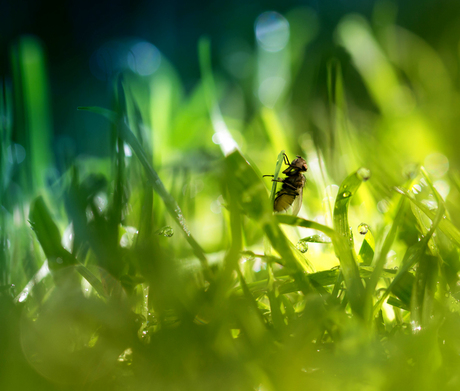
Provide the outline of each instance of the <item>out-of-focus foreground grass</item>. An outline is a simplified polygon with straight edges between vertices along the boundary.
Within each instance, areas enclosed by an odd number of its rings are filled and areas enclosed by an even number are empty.
[[[252,51],[238,46],[224,55],[226,71],[211,66],[210,40],[204,38],[197,44],[203,78],[187,95],[173,66],[164,57],[153,74],[144,76],[135,65],[109,79],[114,103],[111,108],[81,107],[81,116],[102,115],[109,123],[110,157],[90,158],[60,151],[55,162],[51,148],[52,130],[45,62],[41,44],[31,36],[23,39],[11,50],[12,78],[3,78],[0,102],[1,159],[0,262],[0,385],[2,389],[65,390],[101,389],[114,390],[293,390],[309,388],[323,390],[458,389],[460,385],[459,224],[460,181],[455,137],[458,113],[458,80],[451,63],[447,68],[438,52],[417,36],[393,24],[391,9],[381,8],[372,24],[358,16],[345,16],[335,31],[336,43],[343,48],[343,59],[306,58],[318,27],[314,13],[307,9],[295,9],[283,16],[276,13],[263,13],[255,23],[256,47]],[[309,168],[300,216],[274,215],[268,198],[272,183],[261,175],[279,172],[282,162],[280,151],[306,158]]]

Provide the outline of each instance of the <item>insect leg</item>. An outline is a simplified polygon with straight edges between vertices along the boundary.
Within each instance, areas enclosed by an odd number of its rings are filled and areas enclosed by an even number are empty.
[[[274,175],[263,175],[263,177],[274,177]]]
[[[289,166],[292,164],[290,163],[288,158],[286,154],[284,153],[283,159],[285,164]]]

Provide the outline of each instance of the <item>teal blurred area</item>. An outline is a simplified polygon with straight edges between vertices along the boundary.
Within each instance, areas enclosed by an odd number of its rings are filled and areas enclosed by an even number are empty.
[[[151,61],[151,70],[137,69],[137,73],[144,76],[159,65],[160,57],[172,65],[188,97],[199,84],[200,72],[196,45],[202,35],[212,36],[212,61],[228,92],[226,101],[234,99],[226,105],[233,116],[238,111],[246,120],[254,116],[258,101],[253,98],[257,82],[260,89],[279,90],[287,77],[289,99],[294,112],[290,116],[301,116],[296,127],[307,129],[324,143],[327,136],[316,130],[316,120],[297,113],[316,106],[316,100],[327,100],[327,64],[338,59],[341,65],[348,96],[361,109],[371,113],[381,108],[375,96],[369,96],[368,81],[354,65],[356,59],[340,42],[338,26],[343,24],[343,18],[358,13],[370,24],[379,48],[383,50],[396,70],[398,81],[408,82],[407,90],[398,91],[392,100],[410,100],[401,104],[409,107],[420,99],[420,94],[433,97],[434,90],[414,91],[428,86],[426,79],[438,81],[438,96],[450,99],[443,89],[457,83],[458,22],[459,5],[454,1],[437,2],[426,0],[416,3],[404,1],[322,1],[252,2],[234,1],[221,5],[211,2],[196,4],[180,0],[163,4],[142,1],[122,2],[67,2],[58,6],[48,0],[20,2],[8,2],[2,5],[0,42],[2,74],[12,76],[11,61],[7,59],[12,45],[24,34],[31,34],[42,43],[50,86],[49,97],[52,116],[53,149],[58,155],[63,149],[98,156],[107,154],[109,149],[106,138],[107,126],[102,120],[83,118],[72,109],[80,105],[110,106],[107,83],[115,72],[133,69],[136,55],[144,57],[137,62]],[[286,17],[289,23],[289,58],[282,59],[258,49],[257,35],[254,30],[256,21],[265,11],[275,11]],[[273,75],[260,64],[271,56],[271,67],[276,67],[282,73]],[[440,131],[453,138],[453,131],[437,117]],[[386,76],[374,75],[373,83],[387,84]],[[448,109],[449,102],[443,102],[435,113]],[[431,65],[406,63],[419,58]],[[261,78],[277,77],[263,86]],[[370,120],[360,117],[363,130]],[[389,31],[394,24],[397,31]],[[430,54],[418,52],[429,50]],[[403,139],[394,142],[407,142]]]

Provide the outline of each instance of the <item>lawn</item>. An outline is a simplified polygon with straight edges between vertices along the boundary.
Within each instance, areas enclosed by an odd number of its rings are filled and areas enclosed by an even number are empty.
[[[126,67],[105,76],[111,103],[108,107],[93,106],[89,94],[73,110],[103,131],[108,153],[78,154],[71,148],[53,148],[53,115],[44,44],[32,36],[21,37],[10,52],[11,74],[2,79],[0,99],[0,203],[0,387],[5,390],[367,390],[457,390],[460,386],[460,256],[460,178],[457,149],[458,103],[458,56],[449,63],[442,52],[391,19],[393,8],[381,2],[372,20],[351,13],[344,16],[333,32],[340,56],[311,56],[318,41],[319,20],[310,8],[295,8],[284,14],[265,12],[254,23],[254,48],[234,47],[223,56],[224,64],[215,61],[219,49],[211,36],[202,36],[195,46],[201,77],[192,87],[184,85],[174,64],[143,41],[132,45]],[[298,154],[308,162],[299,214],[273,213],[273,202],[282,184],[271,179],[285,178],[284,153],[291,162]],[[88,142],[97,151],[101,134]],[[162,57],[153,63],[144,53]]]

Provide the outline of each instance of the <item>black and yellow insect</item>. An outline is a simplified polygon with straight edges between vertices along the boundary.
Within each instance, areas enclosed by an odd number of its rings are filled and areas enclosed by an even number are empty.
[[[300,210],[302,203],[303,189],[306,182],[306,178],[302,173],[307,171],[308,168],[306,162],[302,157],[297,155],[296,159],[290,162],[286,154],[284,154],[284,163],[289,166],[282,172],[287,176],[283,179],[277,178],[276,181],[282,183],[282,187],[276,194],[274,201],[274,212],[286,212],[296,216]],[[272,175],[263,175],[266,176],[274,176]]]

